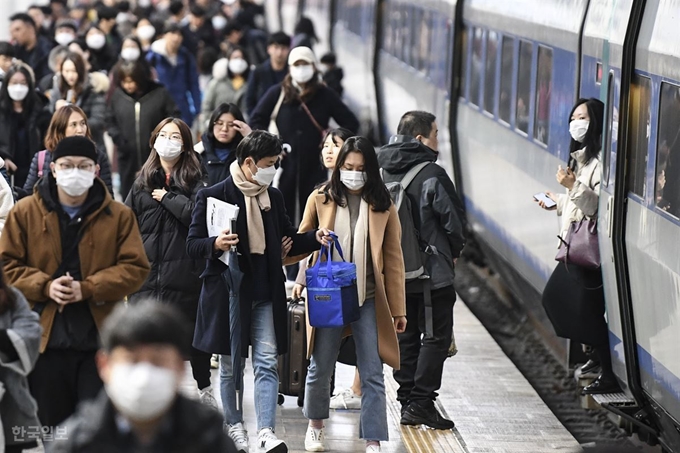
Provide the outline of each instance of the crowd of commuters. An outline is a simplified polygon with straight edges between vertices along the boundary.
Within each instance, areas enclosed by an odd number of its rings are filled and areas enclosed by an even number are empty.
[[[437,164],[437,121],[431,113],[414,111],[404,114],[396,137],[377,153],[371,140],[357,135],[359,120],[342,100],[342,70],[331,53],[318,58],[313,49],[318,40],[311,19],[301,18],[292,37],[280,31],[268,33],[262,29],[264,9],[248,0],[159,0],[75,2],[52,0],[44,7],[34,6],[9,18],[12,43],[0,42],[0,164],[4,178],[0,178],[0,377],[7,390],[1,409],[6,451],[19,452],[35,446],[38,438],[18,435],[10,428],[42,427],[40,439],[50,451],[251,451],[243,414],[243,393],[235,388],[244,370],[235,368],[229,344],[240,340],[242,360],[253,357],[257,451],[286,453],[286,442],[275,433],[279,382],[277,357],[282,354],[307,354],[311,360],[306,379],[303,412],[308,421],[305,450],[326,451],[324,423],[333,407],[361,409],[360,432],[368,452],[377,452],[388,436],[383,362],[395,370],[403,423],[449,430],[454,425],[434,408],[452,332],[455,264],[465,242],[463,213],[452,182]],[[357,267],[360,319],[350,325],[358,368],[353,386],[332,396],[332,378],[344,328],[308,328],[308,351],[293,351],[288,343],[287,290],[282,266],[302,261],[301,275],[335,239]],[[427,165],[407,194],[413,200],[416,223],[439,253],[427,260],[434,311],[434,331],[425,330],[423,286],[406,283],[401,220],[385,183],[399,180],[413,165]],[[209,234],[206,209],[217,200],[240,207],[233,227]],[[221,258],[234,247],[238,249],[237,261],[243,277],[236,290],[223,278],[228,267]],[[238,292],[240,339],[232,330],[229,310],[208,315],[214,303],[225,304]],[[200,398],[197,403],[178,394],[185,366],[189,362]],[[211,383],[211,355],[219,354],[219,398]],[[292,294],[305,295],[304,280],[299,278]]]

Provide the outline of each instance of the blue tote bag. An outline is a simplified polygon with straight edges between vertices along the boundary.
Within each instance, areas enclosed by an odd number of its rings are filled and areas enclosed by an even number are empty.
[[[317,328],[334,327],[341,327],[358,320],[360,316],[357,286],[356,264],[345,261],[342,250],[335,234],[330,234],[334,242],[328,247],[321,247],[319,258],[314,266],[306,271],[307,295],[308,312],[310,325]],[[337,247],[338,253],[342,261],[332,262],[332,253],[333,247]],[[320,259],[325,255],[327,257],[325,263]]]

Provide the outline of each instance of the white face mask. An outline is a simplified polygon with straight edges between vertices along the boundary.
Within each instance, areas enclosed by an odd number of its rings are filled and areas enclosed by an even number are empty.
[[[86,43],[89,48],[96,50],[102,49],[106,43],[106,37],[102,34],[95,34],[89,35],[86,39]]]
[[[133,62],[138,60],[141,54],[141,53],[139,49],[135,47],[128,47],[122,49],[120,54],[122,59],[127,61],[129,62]]]
[[[151,7],[151,0],[138,0],[138,6],[142,8],[148,8],[150,5]]]
[[[276,174],[277,170],[275,166],[264,168],[257,167],[257,172],[253,175],[253,179],[261,186],[269,186],[273,181]]]
[[[10,98],[14,101],[23,101],[29,93],[29,87],[25,85],[17,84],[10,84],[7,88],[8,94]]]
[[[177,394],[177,377],[175,372],[169,369],[155,366],[148,362],[141,362],[134,364],[118,364],[113,366],[109,380],[105,387],[107,394],[115,407],[123,416],[136,421],[146,421],[151,420],[159,416],[170,407]]]
[[[68,46],[75,38],[76,37],[72,34],[67,32],[62,32],[55,34],[55,41],[60,45],[64,46]]]
[[[306,83],[311,80],[314,75],[314,67],[310,63],[306,65],[298,66],[290,66],[290,72],[291,78],[298,83]]]
[[[247,63],[244,59],[240,58],[235,58],[229,60],[228,66],[230,71],[236,75],[240,75],[244,73],[248,67]]]
[[[365,184],[365,172],[354,171],[340,170],[340,180],[348,189],[353,190],[359,190],[363,188]]]
[[[224,17],[220,15],[215,15],[211,20],[214,29],[217,30],[221,30],[225,28],[227,24],[227,19]]]
[[[152,39],[155,35],[156,31],[154,26],[150,25],[144,25],[138,27],[136,32],[138,37],[142,40],[143,40],[147,41]]]
[[[583,120],[571,120],[569,127],[570,134],[575,141],[582,143],[584,139],[588,129],[589,125],[589,120],[581,119]]]
[[[63,170],[57,169],[56,172],[57,186],[61,187],[64,192],[70,196],[75,197],[81,196],[93,186],[95,175],[95,173],[90,171],[75,168],[68,170]]]
[[[182,143],[165,137],[158,137],[154,144],[154,148],[160,157],[165,160],[172,160],[176,158],[181,154],[182,150]]]

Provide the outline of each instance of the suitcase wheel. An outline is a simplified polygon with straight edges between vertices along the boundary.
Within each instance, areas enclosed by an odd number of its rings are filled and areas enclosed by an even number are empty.
[[[285,396],[283,394],[279,393],[278,396],[277,404],[279,405],[283,405],[285,400]]]

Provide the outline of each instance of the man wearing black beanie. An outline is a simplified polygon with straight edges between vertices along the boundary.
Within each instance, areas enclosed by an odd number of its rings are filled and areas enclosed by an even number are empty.
[[[103,387],[95,366],[95,354],[99,346],[98,333],[107,317],[125,296],[138,290],[146,279],[150,269],[134,214],[129,208],[113,200],[103,181],[95,176],[98,169],[96,145],[86,137],[74,136],[61,140],[53,152],[49,171],[39,182],[33,194],[19,201],[9,215],[0,240],[0,254],[8,283],[21,291],[39,315],[43,331],[39,358],[29,378],[30,391],[38,404],[38,415],[43,426],[56,427],[72,414],[79,402],[95,397]]]

